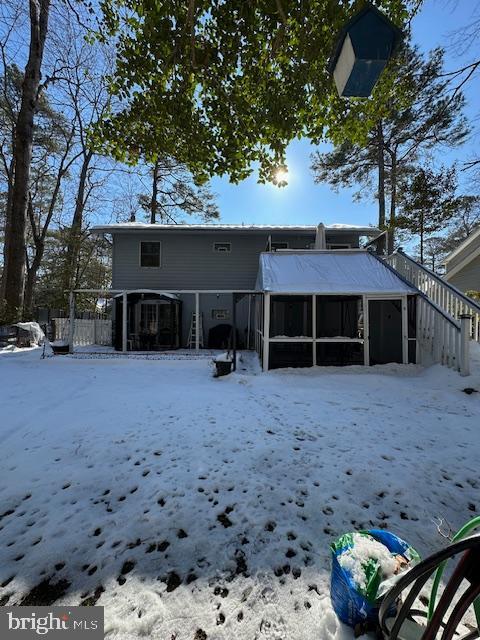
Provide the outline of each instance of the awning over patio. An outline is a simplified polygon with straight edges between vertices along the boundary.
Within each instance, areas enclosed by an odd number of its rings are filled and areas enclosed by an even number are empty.
[[[418,293],[415,289],[408,285],[379,260],[368,252],[362,250],[358,251],[310,251],[302,252],[278,252],[261,254],[256,290],[275,293],[376,294],[399,294]]]
[[[145,289],[130,289],[132,290],[127,290],[127,294],[153,294],[157,295],[174,300],[180,300],[178,295],[159,290]],[[114,295],[114,298],[118,298],[122,297],[123,293],[124,292]]]

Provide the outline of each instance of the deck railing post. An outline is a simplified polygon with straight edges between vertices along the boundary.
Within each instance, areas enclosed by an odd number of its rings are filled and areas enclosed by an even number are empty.
[[[470,367],[469,346],[471,330],[471,322],[472,316],[469,314],[462,314],[460,317],[461,329],[460,352],[460,373],[462,376],[466,376],[470,375]]]

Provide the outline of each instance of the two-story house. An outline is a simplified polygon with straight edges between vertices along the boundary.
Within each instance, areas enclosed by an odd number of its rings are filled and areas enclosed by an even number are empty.
[[[408,314],[415,314],[413,300],[416,292],[373,255],[362,247],[380,234],[376,228],[344,225],[291,226],[233,225],[152,225],[138,222],[96,226],[92,231],[97,234],[108,234],[113,241],[112,282],[115,347],[120,350],[159,350],[182,347],[226,348],[235,342],[238,348],[257,348],[265,369],[281,366],[307,366],[315,364],[364,364],[414,361],[414,331],[407,332]],[[367,316],[370,320],[369,340],[365,340],[365,325]]]
[[[480,292],[480,226],[477,227],[460,245],[445,258],[444,262],[446,270],[443,278],[463,292],[473,291]]]

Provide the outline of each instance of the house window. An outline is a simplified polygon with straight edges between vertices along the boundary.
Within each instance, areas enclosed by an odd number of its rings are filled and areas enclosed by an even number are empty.
[[[140,242],[140,267],[152,267],[156,268],[160,267],[161,263],[161,242]]]
[[[217,253],[230,253],[231,251],[231,243],[229,242],[215,242],[213,245],[213,251]]]
[[[274,251],[285,249],[289,249],[288,242],[271,242],[271,250]]]
[[[344,244],[337,243],[333,244],[327,244],[327,248],[330,249],[334,250],[343,249],[349,249],[351,248],[351,244]]]
[[[212,319],[215,320],[229,320],[230,318],[230,313],[229,309],[212,309]]]

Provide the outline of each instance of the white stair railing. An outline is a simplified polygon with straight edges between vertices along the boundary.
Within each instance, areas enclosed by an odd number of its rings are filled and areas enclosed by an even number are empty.
[[[469,367],[468,346],[465,348],[465,338],[468,343],[468,325],[450,318],[444,311],[424,296],[419,295],[417,299],[417,330],[416,334],[419,351],[419,363],[428,365],[434,363],[438,363],[461,372],[467,376]]]
[[[471,339],[480,342],[480,305],[424,266],[418,263],[402,251],[398,250],[384,260],[392,267],[405,279],[422,292],[438,307],[454,320],[459,321],[462,315],[468,315],[472,316],[471,329]]]

